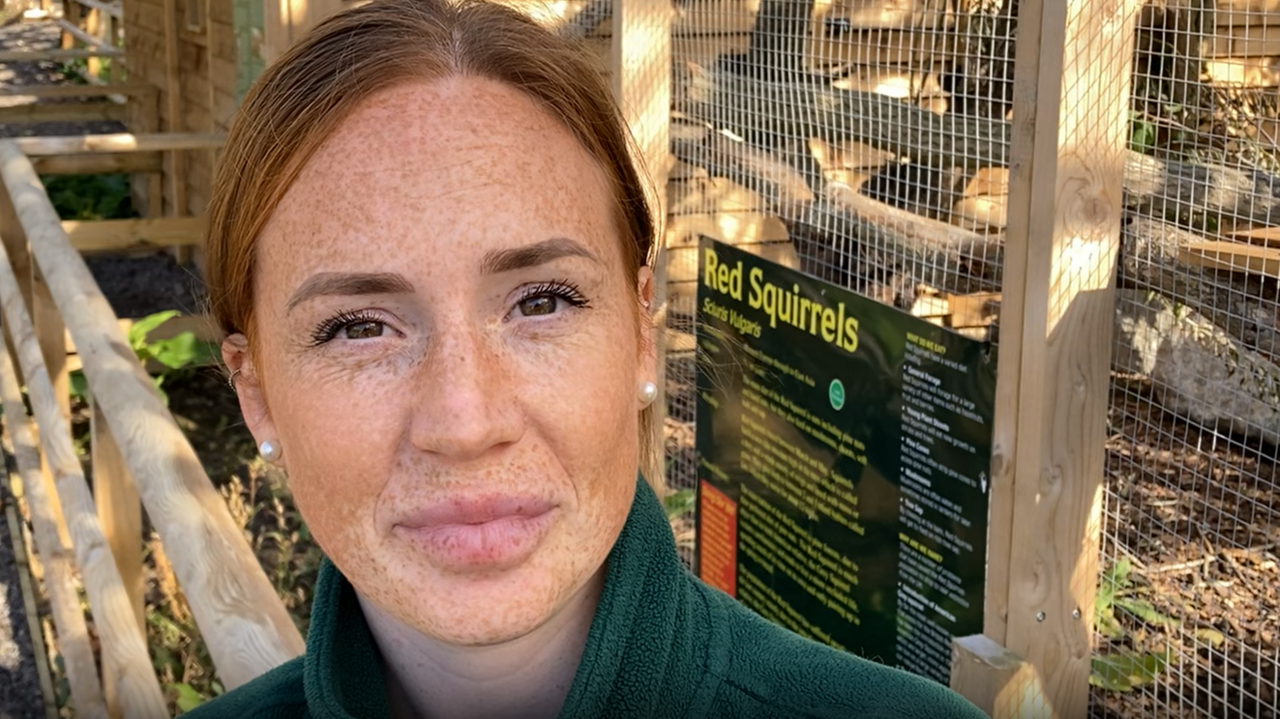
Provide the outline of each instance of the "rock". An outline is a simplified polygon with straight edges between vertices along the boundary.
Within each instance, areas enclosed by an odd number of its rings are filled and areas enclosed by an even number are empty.
[[[1280,444],[1280,367],[1244,345],[1201,314],[1156,293],[1137,290],[1117,290],[1113,369],[1149,380],[1155,388],[1156,401],[1170,411],[1208,427],[1261,439],[1274,445]]]

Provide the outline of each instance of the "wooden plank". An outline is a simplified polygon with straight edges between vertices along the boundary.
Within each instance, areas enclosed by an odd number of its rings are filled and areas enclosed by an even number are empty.
[[[1269,247],[1280,247],[1280,227],[1263,227],[1230,232],[1229,237],[1236,241]]]
[[[225,141],[225,134],[212,135],[205,133],[168,133],[136,135],[128,133],[73,136],[51,136],[16,138],[12,140],[27,157],[93,153],[153,152],[180,149],[204,149],[220,147]]]
[[[110,102],[73,103],[31,103],[4,107],[0,107],[0,124],[23,124],[55,122],[122,121],[127,118],[127,110],[125,106]]]
[[[939,28],[949,27],[954,24],[955,16],[949,9],[950,3],[940,3],[933,0],[836,0],[830,3],[815,3],[814,26],[820,29],[828,28],[834,32],[840,31],[874,29]]]
[[[152,522],[165,546],[199,626],[220,628],[202,635],[224,687],[230,690],[303,653],[303,640],[189,443],[155,392],[151,381],[131,354],[117,351],[128,345],[108,304],[78,252],[73,248],[29,161],[14,142],[0,139],[0,174],[28,233],[32,253],[44,273],[82,360],[86,378],[112,429]]]
[[[75,569],[71,557],[72,551],[59,532],[59,527],[65,527],[60,504],[55,493],[41,475],[41,460],[34,428],[27,413],[19,383],[10,354],[5,351],[0,358],[0,391],[6,430],[12,443],[14,456],[29,511],[35,542],[35,549],[44,570],[43,584],[57,636],[57,645],[77,715],[104,719],[108,716],[84,613],[75,584]]]
[[[62,221],[62,227],[73,246],[81,253],[153,250],[169,246],[186,246],[202,244],[206,223],[205,218],[200,217],[157,218],[81,221]]]
[[[948,60],[951,53],[950,47],[951,37],[935,32],[912,30],[872,31],[853,31],[829,35],[819,28],[810,44],[809,53],[810,63],[816,67],[836,65],[899,66],[930,65]]]
[[[0,97],[61,98],[90,97],[102,97],[112,95],[130,96],[147,93],[155,90],[149,85],[138,83],[128,83],[124,84],[90,85],[28,85],[0,87]]]
[[[119,56],[119,49],[106,43],[100,38],[64,19],[58,19],[57,23],[60,28],[69,35],[82,42],[96,53],[87,59],[93,60],[101,57],[108,52],[114,56]]]
[[[89,154],[63,155],[33,158],[33,165],[42,176],[53,175],[106,174],[117,173],[158,173],[162,171],[162,156],[155,152],[143,153]]]
[[[1206,241],[1181,248],[1179,254],[1180,261],[1212,269],[1252,274],[1270,278],[1280,278],[1280,249],[1226,241]]]
[[[96,57],[109,57],[116,58],[123,57],[124,53],[118,48],[111,48],[103,47],[95,49],[62,49],[40,50],[10,50],[0,51],[0,63],[23,62],[60,62],[78,59],[86,59]]]
[[[1057,718],[1087,716],[1094,599],[1098,580],[1098,553],[1114,305],[1114,273],[1119,246],[1132,52],[1138,0],[1102,4],[1087,0],[1022,0],[1019,9],[1012,158],[1009,198],[1009,235],[1021,241],[1006,243],[988,549],[988,579],[984,634],[1034,666],[1041,680],[1043,702]],[[966,696],[980,697],[988,687],[968,672],[967,684],[953,687]]]
[[[113,17],[120,18],[123,16],[123,9],[119,3],[110,3],[99,0],[69,0],[85,7]]]
[[[1280,57],[1246,57],[1242,58],[1217,58],[1205,61],[1205,72],[1212,83],[1223,86],[1242,87],[1274,87],[1280,84]]]
[[[17,281],[4,254],[0,248],[0,298],[6,325],[12,334],[36,420],[40,428],[39,438],[46,460],[53,469],[58,493],[67,521],[83,583],[93,614],[104,666],[111,669],[123,716],[160,719],[168,716],[165,700],[151,665],[144,636],[140,631],[112,555],[97,550],[105,545],[106,540],[94,509],[94,503],[72,444],[69,425],[60,407],[45,367],[32,321],[24,310]],[[19,215],[33,238],[36,234],[27,203],[11,187],[10,192]]]
[[[1044,691],[1034,666],[983,635],[955,638],[952,643],[951,686],[968,686],[972,691],[967,698],[993,719],[1053,719],[1054,714],[1051,707],[1043,701]]]
[[[94,497],[98,515],[108,544],[114,557],[138,624],[139,631],[145,635],[145,577],[143,569],[143,536],[141,502],[135,485],[100,407],[90,397],[91,411],[90,426]],[[109,678],[106,685],[112,686]]]

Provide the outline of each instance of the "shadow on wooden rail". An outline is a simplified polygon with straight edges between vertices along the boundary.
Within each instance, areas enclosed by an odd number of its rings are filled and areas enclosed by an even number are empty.
[[[149,231],[163,244],[173,244],[174,233],[194,243],[202,230],[189,218],[102,224],[109,230],[84,230],[59,218],[37,174],[31,156],[183,150],[210,147],[217,137],[160,135],[0,140],[0,298],[7,351],[0,359],[0,396],[32,519],[37,556],[45,565],[59,652],[64,656],[72,701],[79,716],[167,717],[164,698],[148,654],[143,623],[141,505],[145,508],[169,556],[224,686],[231,689],[302,653],[303,640],[216,490],[131,349],[118,321],[82,259],[77,243],[94,250]],[[88,383],[93,415],[94,487],[92,493],[72,446],[66,337],[70,336]],[[85,623],[71,578],[78,568],[100,640],[102,676],[98,677]],[[33,417],[27,417],[19,382],[26,384]]]

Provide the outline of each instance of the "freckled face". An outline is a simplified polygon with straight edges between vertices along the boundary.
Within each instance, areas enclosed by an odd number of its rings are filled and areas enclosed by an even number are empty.
[[[638,383],[652,377],[637,334],[637,278],[625,272],[605,174],[567,131],[516,89],[472,77],[394,87],[371,98],[340,126],[293,183],[259,240],[255,286],[255,363],[241,402],[256,438],[279,440],[298,507],[318,542],[368,602],[428,636],[457,644],[487,644],[522,636],[546,621],[573,599],[600,569],[630,510],[638,462]]]

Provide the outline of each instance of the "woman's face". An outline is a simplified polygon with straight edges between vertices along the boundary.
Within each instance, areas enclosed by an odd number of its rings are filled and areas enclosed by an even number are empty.
[[[556,615],[599,571],[627,516],[636,484],[640,383],[653,379],[652,341],[639,302],[653,291],[649,271],[627,276],[605,174],[567,130],[514,88],[473,77],[398,86],[375,96],[345,121],[300,173],[259,238],[254,289],[255,347],[248,355],[239,336],[225,345],[229,365],[238,367],[242,409],[256,439],[278,441],[298,506],[317,541],[368,602],[427,635],[454,644],[490,644],[521,636]]]

